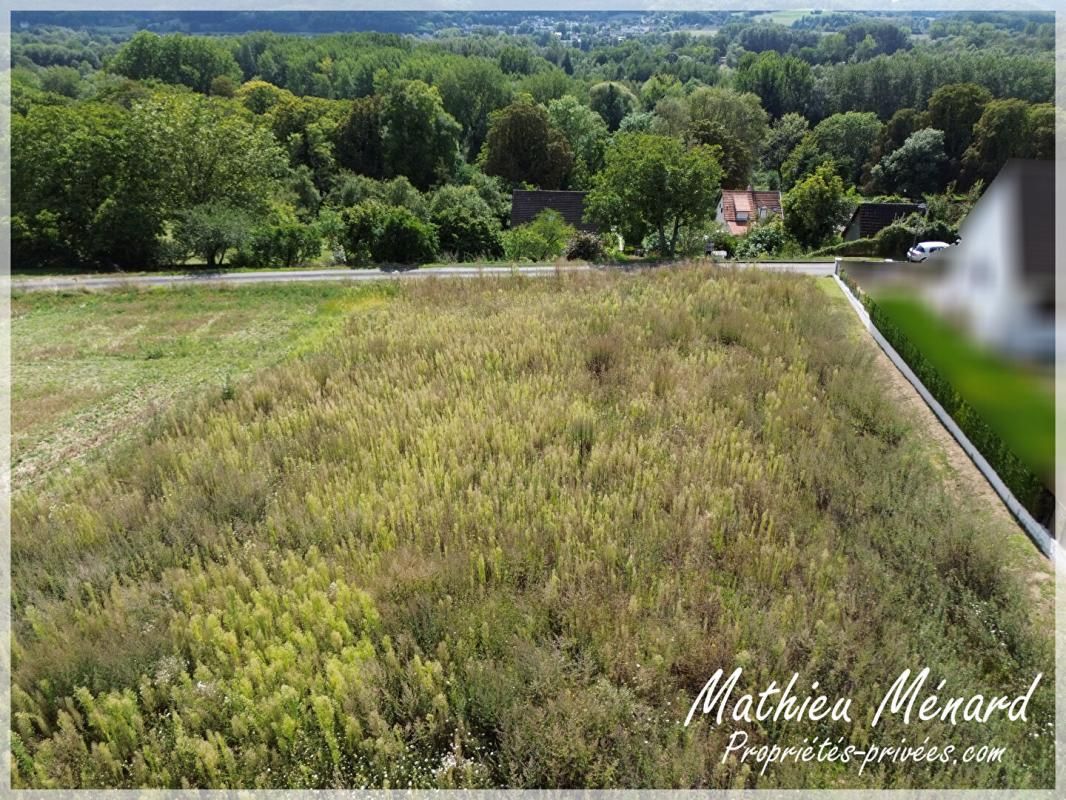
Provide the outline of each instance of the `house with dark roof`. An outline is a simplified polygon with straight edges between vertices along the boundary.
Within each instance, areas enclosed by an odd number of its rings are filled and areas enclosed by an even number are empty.
[[[1055,173],[1053,161],[1009,159],[961,224],[959,244],[931,256],[925,264],[936,270],[943,270],[944,276],[933,292],[933,300],[942,311],[964,321],[979,341],[1009,355],[1046,360],[1054,357],[1055,283]]]
[[[750,186],[745,189],[723,189],[716,213],[716,220],[726,226],[732,235],[742,235],[748,232],[754,222],[763,220],[772,215],[782,216],[781,193],[778,191],[756,191]]]
[[[844,228],[843,237],[845,241],[852,241],[858,239],[872,238],[895,221],[915,212],[920,212],[924,209],[917,204],[911,203],[879,202],[861,202]]]
[[[530,222],[543,210],[550,209],[558,211],[565,221],[579,230],[595,233],[599,231],[596,225],[584,221],[584,202],[586,191],[540,190],[515,190],[512,195],[511,226],[515,227]]]

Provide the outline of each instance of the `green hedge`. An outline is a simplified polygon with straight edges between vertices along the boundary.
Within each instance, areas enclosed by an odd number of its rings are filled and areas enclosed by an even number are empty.
[[[870,316],[871,321],[965,434],[1019,501],[1038,521],[1047,526],[1050,522],[1054,507],[1054,497],[1039,477],[1027,467],[966,401],[950,383],[865,292],[841,269],[840,279],[863,304]]]

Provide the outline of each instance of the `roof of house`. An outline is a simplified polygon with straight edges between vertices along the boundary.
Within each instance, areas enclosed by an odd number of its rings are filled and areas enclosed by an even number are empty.
[[[546,209],[558,211],[566,222],[581,230],[595,232],[598,227],[584,221],[584,200],[586,191],[536,190],[515,190],[512,196],[511,225],[513,227],[530,222],[537,214]]]
[[[757,191],[749,187],[745,189],[723,189],[721,202],[722,216],[730,232],[735,235],[745,233],[753,220],[750,215],[762,209],[780,215],[782,211],[780,191]],[[738,211],[749,213],[749,223],[738,223],[736,215]]]
[[[858,224],[858,238],[871,238],[898,219],[916,211],[920,211],[919,205],[912,203],[878,202],[864,202],[859,204],[844,230],[851,231],[853,225]]]

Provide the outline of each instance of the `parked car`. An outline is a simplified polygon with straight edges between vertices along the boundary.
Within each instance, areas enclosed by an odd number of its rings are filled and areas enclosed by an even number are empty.
[[[947,243],[940,241],[929,241],[918,243],[908,250],[907,255],[910,262],[923,262],[927,258],[934,253],[952,246]]]

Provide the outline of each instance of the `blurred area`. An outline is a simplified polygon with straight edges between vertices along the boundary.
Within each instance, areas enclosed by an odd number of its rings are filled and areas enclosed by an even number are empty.
[[[894,261],[846,261],[841,265],[853,281],[877,304],[880,314],[902,333],[1049,489],[1054,481],[1055,211],[1054,166],[1052,161],[1013,160],[1008,161],[961,223],[958,241],[917,263]]]

